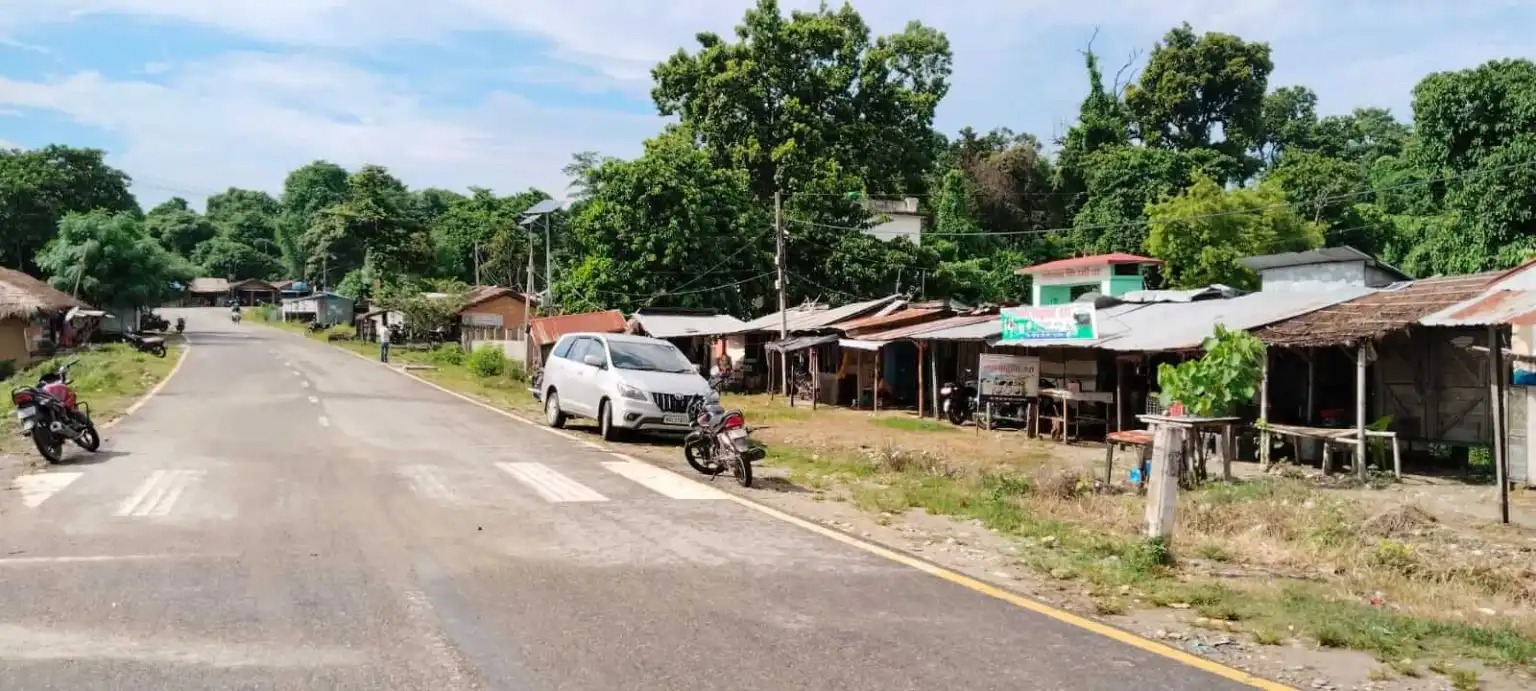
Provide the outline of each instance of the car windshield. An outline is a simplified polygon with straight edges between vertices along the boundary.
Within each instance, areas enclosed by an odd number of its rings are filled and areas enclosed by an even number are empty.
[[[609,348],[613,364],[617,369],[681,373],[697,371],[694,367],[675,346],[667,343],[654,343],[610,341]]]

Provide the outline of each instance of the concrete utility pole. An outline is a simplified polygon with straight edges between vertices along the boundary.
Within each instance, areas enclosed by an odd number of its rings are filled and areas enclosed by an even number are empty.
[[[780,330],[779,337],[781,346],[787,338],[787,302],[785,272],[785,239],[782,215],[782,193],[776,190],[774,197],[776,250],[776,263],[778,300],[780,319]],[[788,396],[787,353],[781,347],[780,354],[781,364],[780,373],[782,392]]]
[[[549,219],[552,212],[544,214],[544,219],[546,247],[545,267],[546,289],[550,293],[549,297],[551,304],[553,301],[553,279],[551,259],[552,247],[551,240],[550,223]]]
[[[474,269],[475,285],[477,286],[481,285],[481,271],[479,247],[478,241],[476,241],[474,245]]]
[[[1507,470],[1507,436],[1505,428],[1505,397],[1506,385],[1502,337],[1498,325],[1488,325],[1490,389],[1490,408],[1493,426],[1493,460],[1495,468],[1495,477],[1498,487],[1501,522],[1507,525],[1510,521]]]

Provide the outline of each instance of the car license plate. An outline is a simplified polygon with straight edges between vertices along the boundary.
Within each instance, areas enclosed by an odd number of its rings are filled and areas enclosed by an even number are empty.
[[[728,431],[728,438],[733,441],[737,440],[746,439],[748,435],[748,431],[744,429],[732,429]]]
[[[689,424],[689,420],[687,414],[673,413],[668,414],[663,414],[663,420],[664,424],[675,425],[685,425]]]
[[[17,415],[18,419],[24,420],[36,416],[36,409],[33,405],[17,409]]]

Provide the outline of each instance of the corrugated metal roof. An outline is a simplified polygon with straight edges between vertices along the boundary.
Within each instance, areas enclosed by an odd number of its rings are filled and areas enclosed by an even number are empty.
[[[857,331],[878,330],[884,327],[893,328],[920,323],[936,321],[950,315],[951,311],[946,308],[909,308],[887,314],[878,314],[859,318],[840,323],[839,328],[850,333]]]
[[[1495,289],[1483,293],[1419,320],[1420,325],[1446,327],[1500,325],[1536,325],[1536,291],[1507,289]]]
[[[1286,346],[1319,346],[1351,344],[1364,339],[1378,338],[1420,322],[1424,318],[1483,293],[1503,272],[1490,272],[1478,274],[1432,278],[1411,282],[1398,289],[1372,290],[1360,297],[1275,323],[1255,332],[1260,339],[1270,344]]]
[[[1370,289],[1351,287],[1338,287],[1314,291],[1296,292],[1259,292],[1228,299],[1216,299],[1182,303],[1123,304],[1097,311],[1099,338],[1093,341],[1068,340],[999,342],[997,344],[1027,347],[1083,347],[1125,352],[1149,352],[1195,349],[1221,324],[1231,329],[1250,330],[1311,312],[1368,294]]]
[[[187,292],[197,294],[224,293],[228,292],[230,286],[228,280],[223,278],[209,277],[199,277],[191,279]]]
[[[1332,263],[1359,261],[1365,262],[1369,266],[1375,266],[1392,273],[1407,281],[1413,277],[1367,253],[1349,246],[1338,246],[1300,252],[1294,252],[1255,256],[1243,258],[1239,261],[1249,268],[1258,271],[1270,269]]]
[[[1118,264],[1150,264],[1159,265],[1164,263],[1158,259],[1125,253],[1117,252],[1111,253],[1063,259],[1032,266],[1016,269],[1015,273],[1019,275],[1029,275],[1042,272],[1057,271]]]
[[[1216,284],[1202,288],[1183,290],[1141,290],[1129,291],[1117,298],[1125,303],[1191,302],[1204,299],[1225,299],[1239,296],[1244,292],[1221,284]]]
[[[956,317],[929,325],[935,328],[909,336],[915,340],[936,341],[983,341],[998,337],[1002,332],[1000,316],[995,314]]]
[[[998,322],[999,316],[995,312],[990,314],[968,315],[961,315],[938,320],[903,326],[878,332],[861,335],[859,338],[864,340],[886,342],[909,339],[916,340],[929,340],[928,333],[981,323]]]
[[[626,322],[621,312],[617,310],[543,317],[531,320],[529,327],[533,339],[540,345],[551,345],[565,334],[577,332],[622,333],[626,327]]]
[[[637,313],[632,317],[631,322],[637,322],[647,335],[657,338],[676,338],[681,337],[715,335],[738,332],[746,323],[730,315],[674,314],[653,314]]]
[[[863,316],[893,304],[900,296],[890,296],[880,299],[848,304],[840,307],[823,309],[812,309],[792,308],[786,311],[789,332],[822,329],[847,320]],[[776,312],[750,321],[741,327],[738,332],[760,331],[775,332],[780,329],[780,313]]]

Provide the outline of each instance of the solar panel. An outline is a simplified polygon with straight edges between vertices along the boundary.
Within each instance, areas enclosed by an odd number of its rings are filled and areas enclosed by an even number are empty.
[[[561,201],[551,199],[541,201],[523,212],[526,215],[538,215],[545,214],[557,211],[561,208]]]

